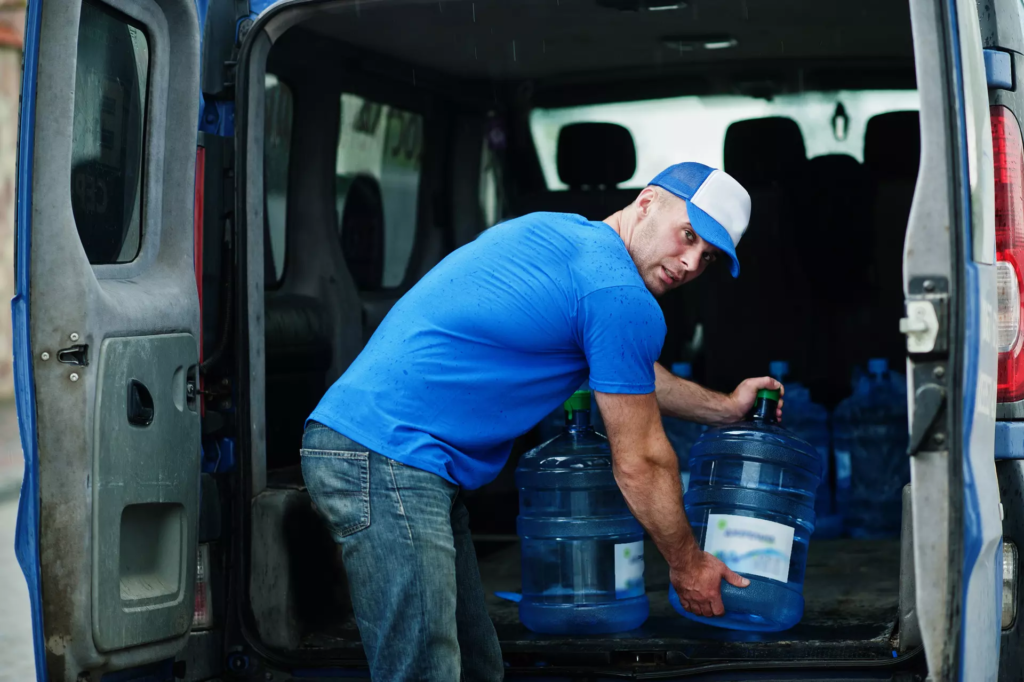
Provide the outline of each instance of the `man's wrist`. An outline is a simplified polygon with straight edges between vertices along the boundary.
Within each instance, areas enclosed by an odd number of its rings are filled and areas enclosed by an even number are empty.
[[[716,393],[719,397],[711,425],[722,425],[734,423],[743,417],[739,413],[737,402],[732,394],[728,394]]]
[[[666,558],[670,568],[677,569],[684,569],[692,563],[696,557],[701,551],[692,533],[687,533],[687,537],[680,541],[677,545]]]

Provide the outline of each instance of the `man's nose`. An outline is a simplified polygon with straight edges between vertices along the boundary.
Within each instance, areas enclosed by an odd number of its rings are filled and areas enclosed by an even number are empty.
[[[696,271],[696,263],[699,262],[699,256],[695,257],[688,253],[684,253],[679,260],[685,271],[691,272]]]

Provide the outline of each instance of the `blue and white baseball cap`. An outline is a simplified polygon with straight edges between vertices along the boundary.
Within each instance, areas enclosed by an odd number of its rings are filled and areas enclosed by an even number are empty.
[[[730,271],[733,277],[738,277],[740,268],[735,249],[749,224],[751,203],[749,194],[733,177],[723,171],[695,162],[685,162],[671,166],[659,174],[649,183],[664,189],[686,201],[689,219],[694,230],[703,240],[718,248],[730,257]]]

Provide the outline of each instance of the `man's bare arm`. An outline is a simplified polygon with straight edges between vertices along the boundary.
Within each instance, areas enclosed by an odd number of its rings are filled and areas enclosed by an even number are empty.
[[[750,582],[728,569],[722,562],[700,550],[683,510],[678,460],[664,433],[655,394],[629,395],[594,392],[611,442],[614,476],[632,513],[645,528],[670,566],[670,578],[678,593],[684,608],[699,615],[711,616],[724,614],[720,593],[720,581],[724,579],[739,587],[745,587]]]
[[[752,378],[744,381],[729,395],[710,390],[674,375],[658,363],[655,363],[656,387],[657,402],[661,413],[665,415],[708,425],[720,425],[734,423],[743,419],[753,407],[757,391],[764,388],[785,390],[779,382],[769,377]],[[782,402],[780,399],[777,418],[782,419]]]

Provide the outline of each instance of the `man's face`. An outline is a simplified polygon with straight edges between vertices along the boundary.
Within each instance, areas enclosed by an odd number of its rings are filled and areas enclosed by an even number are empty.
[[[665,192],[658,192],[655,198],[647,200],[646,215],[639,220],[630,250],[632,258],[647,287],[656,297],[698,277],[720,254],[719,249],[707,243],[696,233],[690,222],[685,201]],[[642,207],[645,201],[642,195],[638,200]]]

